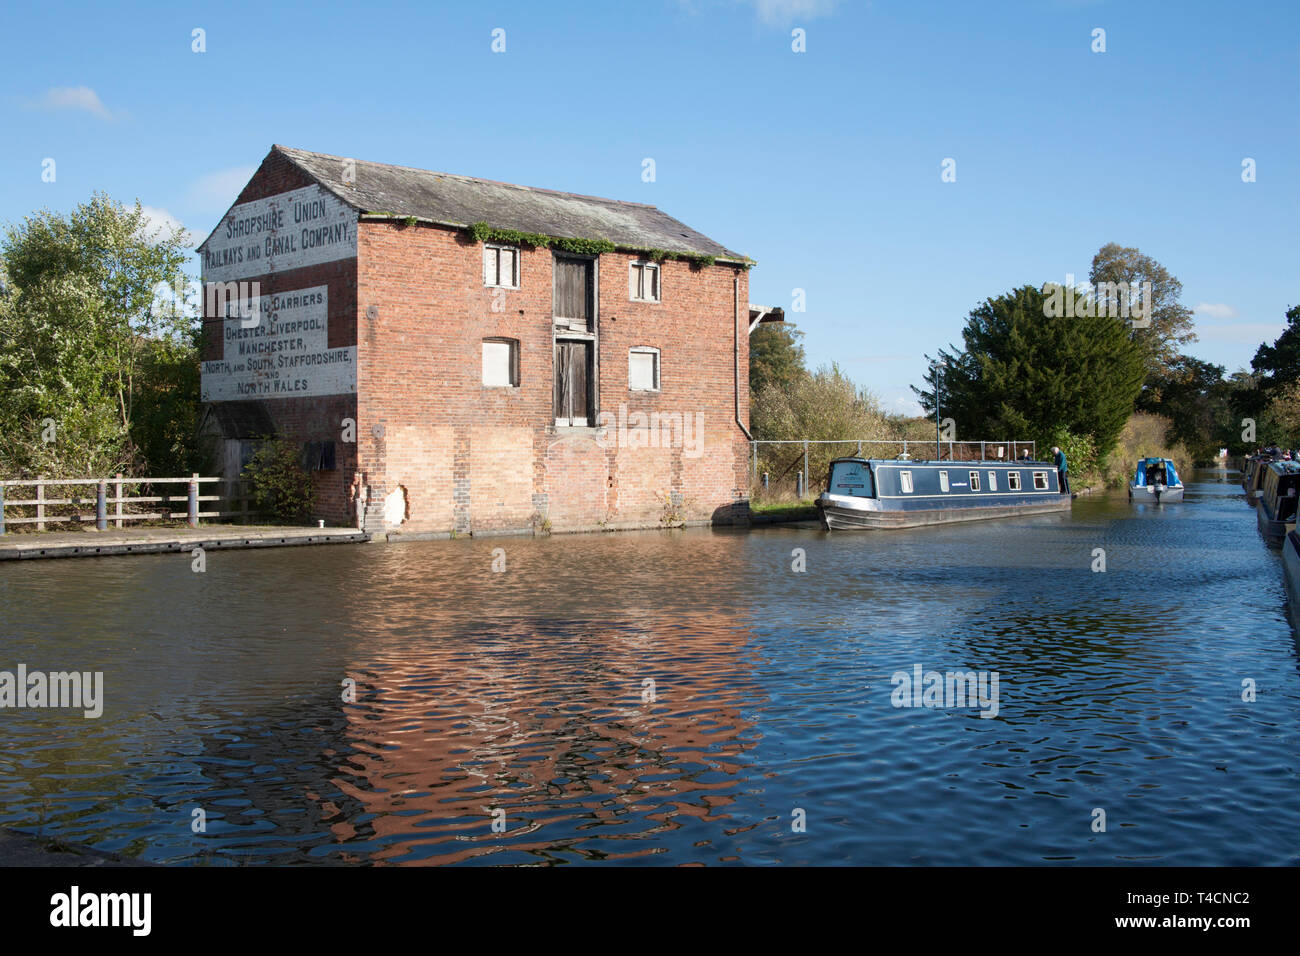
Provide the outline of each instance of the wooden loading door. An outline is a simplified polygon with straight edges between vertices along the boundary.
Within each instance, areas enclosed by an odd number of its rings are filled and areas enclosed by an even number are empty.
[[[555,419],[557,425],[586,426],[590,424],[591,410],[590,387],[592,343],[585,341],[557,340],[555,350]]]

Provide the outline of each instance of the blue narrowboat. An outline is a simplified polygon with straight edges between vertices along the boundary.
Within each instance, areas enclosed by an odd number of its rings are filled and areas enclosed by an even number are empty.
[[[1184,485],[1178,475],[1173,461],[1167,458],[1147,457],[1138,461],[1133,480],[1128,484],[1128,500],[1153,500],[1157,502],[1177,502],[1183,499]]]
[[[1041,461],[916,461],[905,459],[886,460],[849,457],[832,460],[829,467],[826,488],[817,501],[823,528],[830,530],[882,528],[905,528],[940,523],[1062,511],[1070,509],[1072,496],[1061,493],[1055,466]]]
[[[1300,493],[1300,464],[1284,460],[1268,462],[1262,469],[1261,493],[1257,505],[1257,520],[1260,532],[1270,547],[1280,547],[1289,530],[1296,526],[1297,498]]]

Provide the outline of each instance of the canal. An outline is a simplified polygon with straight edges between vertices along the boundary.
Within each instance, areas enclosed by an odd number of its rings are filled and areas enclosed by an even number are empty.
[[[545,864],[609,862],[651,864],[1275,864],[1300,862],[1300,674],[1279,556],[1264,546],[1232,473],[1201,472],[1178,505],[1130,505],[1122,494],[1078,498],[1071,514],[884,533],[825,533],[797,526],[211,552],[199,574],[187,554],[0,564],[0,670],[103,671],[103,716],[53,708],[0,710],[0,825],[163,863]],[[936,671],[987,677],[983,699],[911,698],[898,676]]]

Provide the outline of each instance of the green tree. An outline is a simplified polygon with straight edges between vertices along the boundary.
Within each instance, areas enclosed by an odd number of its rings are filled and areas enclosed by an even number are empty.
[[[1097,292],[1099,301],[1114,301],[1107,284],[1127,283],[1135,299],[1144,282],[1151,282],[1151,311],[1148,328],[1131,328],[1132,338],[1141,346],[1148,380],[1171,375],[1184,346],[1197,340],[1192,328],[1192,311],[1180,302],[1182,291],[1181,282],[1157,261],[1136,248],[1107,243],[1094,255],[1089,278]]]
[[[805,334],[790,323],[762,323],[749,337],[749,379],[751,395],[755,397],[767,386],[772,385],[778,388],[788,388],[807,375],[804,350],[799,341]]]
[[[0,467],[12,474],[41,472],[82,477],[125,469],[138,462],[141,435],[135,409],[160,350],[171,354],[170,366],[198,360],[193,351],[197,316],[174,296],[159,296],[158,288],[181,289],[188,283],[182,269],[187,256],[182,229],[152,231],[140,203],[129,209],[100,193],[65,216],[45,209],[6,229],[0,248]]]
[[[1300,305],[1289,307],[1285,314],[1286,327],[1272,345],[1261,343],[1252,361],[1252,369],[1259,378],[1259,385],[1263,395],[1261,404],[1267,403],[1275,393],[1300,379]]]
[[[1108,455],[1133,408],[1144,378],[1143,353],[1121,320],[1105,316],[1047,318],[1047,294],[1031,286],[1024,286],[981,304],[969,314],[963,333],[964,348],[939,350],[940,363],[931,366],[925,377],[929,390],[914,388],[923,407],[933,415],[937,379],[942,413],[956,422],[957,439],[1037,440],[1041,449],[1063,430],[1076,437],[1087,436],[1093,443],[1099,460]]]

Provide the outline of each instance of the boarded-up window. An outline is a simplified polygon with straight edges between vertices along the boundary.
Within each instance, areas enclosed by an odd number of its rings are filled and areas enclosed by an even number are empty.
[[[905,494],[909,494],[913,492],[913,480],[911,471],[900,471],[900,485],[901,491]]]
[[[950,486],[948,472],[945,470],[939,470],[939,480],[940,490],[945,493],[949,492]]]
[[[519,385],[518,368],[518,344],[517,340],[501,339],[489,339],[482,342],[482,382],[483,386],[502,387],[513,387]]]
[[[978,492],[981,490],[980,477],[979,473],[976,471],[969,471],[969,484],[971,492]]]
[[[997,476],[995,471],[991,470],[988,473],[988,486],[991,492],[994,492],[998,490],[997,481]]]
[[[554,281],[554,312],[555,324],[585,331],[590,331],[593,311],[594,273],[594,261],[585,259],[577,259],[557,256],[555,260]]]
[[[660,298],[659,283],[659,268],[657,264],[646,262],[633,262],[630,267],[629,290],[631,300],[658,302]]]
[[[506,246],[484,245],[484,282],[485,286],[519,288],[519,252],[517,248]]]
[[[638,347],[629,350],[629,389],[654,391],[660,389],[659,362],[659,353],[657,349]]]

